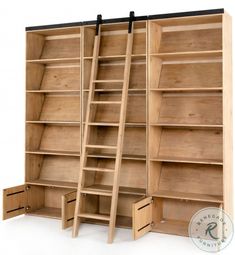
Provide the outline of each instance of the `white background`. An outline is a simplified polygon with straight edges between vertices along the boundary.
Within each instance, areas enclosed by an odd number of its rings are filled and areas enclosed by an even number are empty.
[[[25,105],[25,26],[72,22],[95,19],[97,14],[101,13],[104,18],[126,17],[132,9],[137,16],[144,15],[218,8],[225,8],[233,17],[235,13],[234,0],[199,0],[195,1],[183,0],[165,0],[161,1],[153,0],[121,0],[117,1],[107,0],[68,0],[64,1],[56,0],[42,0],[38,1],[28,0],[0,0],[0,7],[0,189],[24,183],[24,127]],[[60,221],[28,216],[20,216],[7,221],[0,221],[0,254],[5,255],[26,255],[31,254],[35,255],[60,254],[93,254],[97,255],[134,254],[203,254],[191,242],[189,238],[153,233],[149,233],[137,241],[132,241],[131,230],[118,229],[116,233],[115,242],[111,245],[106,244],[107,234],[107,228],[102,226],[82,225],[79,238],[71,239],[71,230],[61,231]],[[221,253],[225,254],[231,254],[235,252],[235,240],[231,245]]]

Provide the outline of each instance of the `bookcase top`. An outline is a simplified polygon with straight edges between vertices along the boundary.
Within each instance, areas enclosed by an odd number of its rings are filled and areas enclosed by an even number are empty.
[[[142,21],[147,20],[162,19],[171,18],[184,17],[195,16],[206,15],[219,14],[223,14],[225,9],[221,8],[219,9],[200,10],[198,11],[181,12],[173,13],[160,14],[141,16],[137,16],[135,17],[135,21]],[[54,24],[48,25],[32,26],[26,27],[26,31],[30,31],[39,30],[49,29],[62,28],[79,26],[94,25],[96,24],[96,20],[92,20],[88,21],[83,21],[68,23]],[[127,22],[129,21],[129,17],[123,17],[121,18],[103,19],[102,22],[104,24]]]

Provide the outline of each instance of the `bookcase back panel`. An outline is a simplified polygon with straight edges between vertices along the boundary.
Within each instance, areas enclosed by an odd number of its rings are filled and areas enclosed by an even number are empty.
[[[120,34],[116,35],[103,35],[101,38],[100,50],[99,52],[100,56],[106,56],[121,55],[125,55],[126,51],[127,39],[127,34]]]
[[[59,126],[47,125],[44,130],[41,141],[40,146],[40,150],[57,151],[70,151],[79,152],[80,150],[80,127],[72,126]]]
[[[43,106],[41,111],[40,120],[49,121],[80,121],[80,97],[75,95],[67,95],[63,96],[50,95],[52,96],[47,95],[45,98]]]
[[[124,137],[124,141],[123,154],[130,155],[138,155],[142,156],[146,155],[146,133],[145,128],[141,127],[126,127]],[[118,129],[116,128],[110,127],[106,127],[98,128],[100,127],[96,128],[93,128],[91,140],[90,141],[96,141],[95,144],[100,145],[116,146],[117,142],[117,135]],[[108,149],[91,149],[91,152],[97,154],[110,154],[112,150]],[[96,138],[93,137],[96,136]],[[90,144],[94,144],[94,142],[93,143]]]
[[[206,60],[209,61],[205,63],[180,63],[180,59],[178,64],[173,64],[175,63],[164,64],[164,62],[162,66],[159,84],[159,88],[201,88],[218,87],[222,87],[222,64],[221,60],[217,60],[217,62],[208,63],[210,60]]]
[[[100,56],[126,55],[127,35],[127,29],[124,33],[124,31],[116,31],[112,34],[106,32],[101,38],[100,52]],[[146,52],[146,35],[143,31],[142,33],[137,32],[139,33],[134,33],[133,44],[133,54],[145,54]]]
[[[161,176],[158,189],[160,190],[190,193],[204,194],[217,195],[221,196],[223,193],[223,173],[222,166],[210,165],[191,164],[171,163],[162,163]]]
[[[79,90],[80,88],[80,68],[79,66],[69,65],[57,66],[53,65],[55,66],[47,66],[45,69],[40,89],[43,90]]]
[[[61,208],[61,196],[69,192],[69,190],[68,189],[56,188],[45,187],[45,203],[45,207],[54,208]]]
[[[132,204],[138,200],[142,196],[133,195],[119,194],[118,204],[117,209],[117,215],[119,216],[132,217]],[[110,209],[110,205],[111,201],[110,198],[104,197],[100,197],[99,209],[100,213],[105,214],[109,214]]]
[[[179,158],[204,159],[222,161],[222,130],[208,130],[186,129],[163,129],[162,131],[159,152],[158,157]]]
[[[189,27],[195,25],[208,24],[221,23],[222,21],[222,15],[220,14],[213,14],[215,15],[210,15],[194,16],[190,17],[189,15],[188,17],[170,18],[160,19],[156,21],[153,21],[160,25],[164,27],[186,26],[188,26]]]
[[[123,80],[124,76],[124,63],[123,61],[119,62],[118,61],[115,63],[111,62],[111,63],[107,62],[99,65],[97,80]],[[137,89],[142,88],[142,89],[146,88],[146,65],[145,61],[137,61],[133,60],[131,66],[130,81],[129,88],[132,89],[136,88]],[[122,89],[122,83],[115,83],[109,82],[111,83],[102,83],[96,84],[96,88],[99,89]]]
[[[49,59],[64,58],[68,58],[79,57],[80,55],[80,38],[73,38],[63,39],[63,36],[62,39],[49,39],[49,38],[45,40],[43,49],[41,57],[41,59]]]
[[[39,177],[40,180],[62,181],[65,182],[74,182],[74,183],[78,181],[78,174],[80,167],[80,162],[79,158],[75,157],[54,156],[44,156]]]
[[[119,184],[121,187],[125,187],[140,188],[145,189],[146,187],[146,165],[145,161],[127,160],[122,160],[121,170],[120,175],[120,180]],[[113,181],[113,173],[108,173],[100,172],[95,175],[95,177],[94,184],[103,185],[112,185]],[[106,169],[110,165],[106,165],[102,164]],[[103,162],[105,161],[104,159]]]
[[[162,218],[168,220],[185,221],[189,222],[194,214],[201,209],[205,208],[206,207],[219,207],[219,204],[204,202],[195,201],[191,201],[183,200],[185,201],[170,199],[163,199],[163,212],[162,210],[163,215]]]
[[[207,94],[199,93],[195,94],[185,93],[175,93],[177,94],[169,93],[165,93],[162,98],[161,103],[160,111],[158,121],[156,118],[156,122],[164,123],[191,124],[222,124],[222,94]]]
[[[126,122],[129,123],[145,123],[146,121],[146,99],[145,95],[134,95],[130,94],[128,97],[127,109]],[[109,106],[109,107],[101,105],[98,105],[96,110],[95,121],[98,122],[118,122],[119,118],[120,106]],[[116,96],[107,95],[103,95],[103,96],[99,98],[105,101],[108,100],[112,101]]]
[[[222,48],[222,29],[213,29],[209,30],[203,30],[172,32],[166,32],[162,34],[161,43],[159,51],[160,53],[173,52],[199,51],[214,50],[221,50]]]

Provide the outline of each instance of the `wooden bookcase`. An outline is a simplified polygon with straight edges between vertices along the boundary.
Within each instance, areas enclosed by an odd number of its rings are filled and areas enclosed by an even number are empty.
[[[134,36],[125,130],[117,214],[117,226],[132,227],[135,239],[150,231],[188,236],[188,224],[193,214],[200,209],[210,206],[220,207],[232,216],[232,113],[231,42],[231,17],[223,11],[206,12],[167,16],[150,16],[134,21]],[[86,112],[95,34],[94,22],[82,22],[76,25],[29,28],[26,34],[27,47],[26,62],[26,134],[25,157],[25,184],[4,190],[4,220],[24,213],[54,218],[62,219],[63,229],[73,225],[74,211]],[[102,23],[99,63],[96,88],[97,100],[119,101],[121,96],[128,25],[126,19]],[[88,157],[88,165],[93,168],[88,172],[85,185],[89,190],[98,189],[104,194],[112,189],[112,174],[108,171],[97,172],[92,169],[97,168],[109,169],[114,167],[115,158],[109,149],[90,149]],[[101,145],[115,146],[119,112],[116,105],[96,105],[95,124],[92,128],[92,140]],[[85,206],[90,213],[108,214],[111,198],[106,196],[91,193],[84,198]],[[83,221],[98,224],[106,224],[101,220],[87,219]]]

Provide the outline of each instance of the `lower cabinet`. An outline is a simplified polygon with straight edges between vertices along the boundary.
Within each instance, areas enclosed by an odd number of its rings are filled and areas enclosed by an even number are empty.
[[[70,189],[63,188],[42,186],[30,185],[26,184],[5,189],[4,188],[3,195],[3,220],[7,219],[23,214],[27,214],[58,219],[61,219],[64,214],[68,209],[64,205],[66,200],[64,198],[68,196],[72,193]],[[63,198],[62,201],[64,203],[61,203],[61,197]]]

